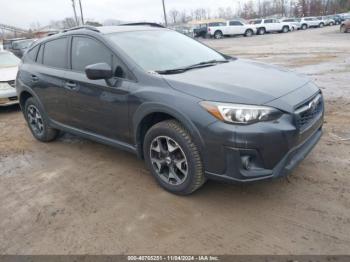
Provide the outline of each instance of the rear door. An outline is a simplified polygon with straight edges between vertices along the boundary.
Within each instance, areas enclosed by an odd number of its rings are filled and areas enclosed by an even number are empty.
[[[63,88],[64,78],[68,65],[68,37],[61,37],[44,43],[40,45],[35,63],[27,68],[31,68],[27,73],[26,71],[27,82],[39,97],[47,114],[53,120],[62,123],[67,123],[68,121],[66,96],[68,95],[67,91]]]
[[[244,34],[244,29],[243,25],[240,21],[234,20],[235,21],[230,21],[229,24],[231,35],[237,35]]]
[[[70,117],[69,121],[69,125],[73,127],[84,131],[120,141],[129,142],[128,113],[128,103],[129,85],[134,83],[131,74],[119,58],[105,45],[97,39],[86,36],[75,36],[71,37],[70,62],[71,69],[65,74],[64,85],[69,94],[66,98],[69,104],[68,107]],[[106,63],[110,65],[114,72],[114,79],[116,83],[113,87],[109,86],[105,80],[89,80],[85,74],[85,67],[97,63]]]

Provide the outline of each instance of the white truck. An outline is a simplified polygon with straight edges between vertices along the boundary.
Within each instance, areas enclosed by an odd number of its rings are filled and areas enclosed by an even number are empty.
[[[273,32],[279,32],[286,33],[290,31],[291,31],[292,27],[290,23],[286,22],[281,22],[280,20],[276,19],[254,19],[256,20],[251,20],[250,23],[255,26],[257,30],[257,34],[262,35],[266,33]]]
[[[243,35],[249,37],[256,33],[256,29],[255,26],[248,24],[241,20],[230,20],[223,24],[221,23],[217,26],[209,26],[208,29],[208,34],[216,39],[219,39],[225,37],[223,36]]]

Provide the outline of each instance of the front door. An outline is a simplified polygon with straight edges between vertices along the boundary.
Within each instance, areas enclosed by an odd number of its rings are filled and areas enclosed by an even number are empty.
[[[94,38],[78,36],[73,36],[71,40],[71,64],[72,70],[66,73],[64,81],[64,87],[70,94],[67,98],[68,100],[70,116],[69,126],[73,127],[86,132],[123,142],[130,142],[128,112],[129,85],[133,82],[128,77],[127,69],[116,56],[113,52],[106,47],[103,43]],[[112,86],[108,85],[105,80],[90,80],[85,76],[85,66],[97,63],[105,63],[109,64],[115,73],[114,79],[116,83]]]

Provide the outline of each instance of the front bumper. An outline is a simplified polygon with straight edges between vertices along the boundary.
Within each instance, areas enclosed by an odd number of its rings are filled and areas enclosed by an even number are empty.
[[[295,116],[288,114],[283,115],[278,121],[257,123],[252,125],[244,126],[239,126],[231,125],[220,122],[216,122],[209,126],[205,134],[204,139],[206,142],[206,153],[204,159],[206,174],[208,178],[220,180],[242,182],[249,182],[284,176],[290,173],[310,152],[320,139],[322,135],[323,115],[324,110],[322,107],[322,111],[306,129],[301,129],[296,126],[295,121]]]
[[[250,170],[246,170],[242,163],[241,159],[242,154],[241,153],[247,151],[242,149],[232,148],[228,148],[226,157],[227,161],[227,168],[225,174],[217,174],[209,172],[206,172],[206,176],[211,179],[228,181],[237,182],[250,182],[286,176],[308,155],[321,138],[322,134],[322,130],[320,127],[311,137],[302,144],[294,148],[287,153],[273,169],[254,168]]]
[[[18,99],[16,91],[17,90],[13,88],[9,88],[9,89],[0,90],[0,106],[6,106],[16,104],[18,104]]]

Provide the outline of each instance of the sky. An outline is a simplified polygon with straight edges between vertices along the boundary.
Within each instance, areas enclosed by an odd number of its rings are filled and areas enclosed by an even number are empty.
[[[46,26],[51,20],[60,20],[66,17],[73,17],[72,0],[0,0],[0,23],[7,24],[24,28],[29,28],[31,24],[39,22],[41,26]],[[146,21],[158,22],[163,20],[162,5],[161,0],[81,0],[82,2],[85,18],[97,21],[102,22],[108,19],[112,19],[128,21]],[[239,0],[165,0],[168,11],[174,8],[181,10],[189,10],[199,8],[211,8],[212,12],[216,11],[220,7],[225,7],[230,6],[233,8],[237,5]]]

